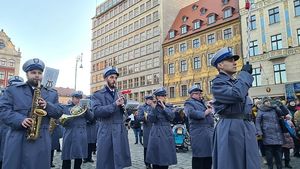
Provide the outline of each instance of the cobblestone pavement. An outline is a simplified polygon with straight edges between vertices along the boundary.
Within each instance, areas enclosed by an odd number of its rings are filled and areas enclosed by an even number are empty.
[[[134,135],[132,130],[129,130],[129,139],[131,154],[132,166],[125,169],[144,169],[143,156],[143,146],[140,144],[134,144]],[[168,167],[171,169],[192,169],[191,164],[192,154],[191,150],[185,153],[181,152],[177,152],[177,159],[178,163],[179,164]],[[54,165],[57,166],[53,169],[60,169],[62,164],[61,157],[61,153],[59,153],[55,152],[54,161]],[[297,158],[291,157],[291,164],[293,167],[293,169],[300,169],[300,158]],[[92,163],[83,163],[82,165],[82,169],[95,169],[96,167],[96,162]],[[262,169],[267,169],[267,165],[262,164]],[[93,159],[96,160],[96,155],[93,155]]]

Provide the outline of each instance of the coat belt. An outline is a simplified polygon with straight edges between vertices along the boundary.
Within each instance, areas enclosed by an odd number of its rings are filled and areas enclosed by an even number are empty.
[[[252,119],[252,118],[251,114],[245,114],[237,113],[235,114],[229,114],[219,115],[219,118],[222,119],[239,119],[251,121]]]

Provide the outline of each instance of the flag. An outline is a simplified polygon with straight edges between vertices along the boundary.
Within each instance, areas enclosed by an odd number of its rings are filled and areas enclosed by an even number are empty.
[[[251,5],[249,1],[250,0],[246,0],[245,7],[246,10],[249,10]]]

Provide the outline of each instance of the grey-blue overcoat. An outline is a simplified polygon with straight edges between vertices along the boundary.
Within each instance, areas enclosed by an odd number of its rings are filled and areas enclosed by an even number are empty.
[[[260,169],[260,159],[256,137],[256,130],[253,122],[241,119],[220,119],[217,124],[214,131],[213,146],[213,169]],[[252,75],[242,70],[236,80],[227,75],[227,74],[220,72],[213,81],[212,87],[212,91],[215,101],[213,104],[216,113],[222,115],[239,113],[246,114],[251,114],[252,103],[248,96],[248,91],[252,84],[253,79]]]
[[[89,120],[93,118],[93,115],[91,111],[87,110],[83,115],[69,119],[62,125],[65,129],[63,136],[62,156],[61,157],[62,160],[67,160],[78,159],[87,158],[88,150],[87,134],[86,129],[86,120]],[[74,104],[64,105],[64,114],[70,115],[71,113],[70,112],[71,108],[75,106]]]
[[[5,145],[6,135],[9,128],[9,127],[2,122],[2,120],[0,120],[0,147],[1,145],[0,150],[0,160],[2,163],[3,159],[3,154]]]
[[[56,150],[60,149],[60,144],[59,139],[62,138],[63,133],[62,132],[62,126],[59,124],[58,123],[59,123],[57,119],[57,125],[58,126],[56,126],[51,134],[51,150]]]
[[[58,104],[58,96],[57,92],[53,89],[41,88],[41,96],[47,103],[46,110],[48,114],[42,119],[40,133],[40,137],[33,141],[28,141],[26,138],[27,129],[23,128],[21,124],[24,119],[28,117],[32,104],[32,91],[31,86],[25,83],[21,83],[16,85],[8,87],[4,93],[0,100],[0,107],[1,117],[4,123],[10,127],[7,134],[6,138],[6,142],[13,146],[5,146],[4,150],[3,169],[38,169],[36,168],[50,169],[51,141],[49,130],[48,131],[49,125],[50,117],[57,119],[63,114],[62,107]]]
[[[124,113],[121,108],[122,107],[117,106],[115,102],[118,98],[116,91],[114,91],[114,97],[110,94],[107,87],[100,90],[95,92],[92,97],[92,109],[96,118],[99,120],[99,125],[97,137],[97,160],[96,169],[119,169],[131,166],[131,159],[128,138],[128,132],[124,124],[124,119],[123,117]]]
[[[93,120],[87,120],[87,128],[86,126],[87,132],[87,139],[88,143],[96,143],[97,137],[97,132],[96,119],[91,119]]]
[[[138,108],[138,114],[137,118],[138,120],[143,122],[143,145],[146,149],[147,148],[149,137],[150,132],[152,125],[152,123],[147,119],[149,118],[145,118],[145,113],[147,114],[146,117],[152,109],[152,107],[150,105],[144,104],[142,105]]]
[[[214,127],[214,123],[213,116],[211,113],[206,116],[205,117],[205,112],[207,108],[203,101],[201,100],[197,100],[192,98],[187,100],[186,100],[184,104],[184,111],[187,115],[189,119],[190,128],[191,144],[192,151],[193,155],[193,157],[212,157],[212,143]]]
[[[172,112],[172,111],[171,107],[167,106],[164,110],[161,106],[157,105],[156,107],[152,109],[153,110],[149,112],[148,117],[149,121],[153,123],[153,125],[150,132],[148,145],[147,150],[146,162],[151,164],[163,166],[167,166],[175,164],[177,164],[176,149],[175,141],[173,135],[170,123],[174,118],[176,113]]]

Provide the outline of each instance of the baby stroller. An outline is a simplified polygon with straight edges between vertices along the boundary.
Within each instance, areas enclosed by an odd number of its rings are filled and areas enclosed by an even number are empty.
[[[178,152],[183,151],[181,152],[186,152],[190,149],[188,149],[188,144],[186,142],[187,131],[186,127],[182,124],[176,124],[175,126],[174,124],[172,131],[173,129],[174,140],[175,138],[176,151]]]

